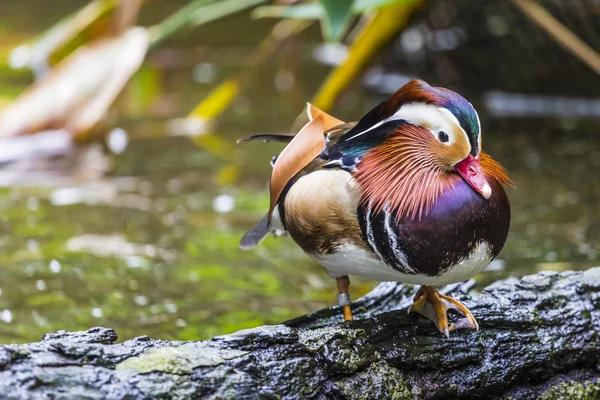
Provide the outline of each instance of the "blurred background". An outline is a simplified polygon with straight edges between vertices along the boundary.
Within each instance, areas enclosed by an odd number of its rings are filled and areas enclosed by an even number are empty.
[[[600,2],[596,0],[356,0],[352,1],[176,0],[1,0],[0,11],[0,344],[36,341],[47,331],[84,329],[99,325],[114,328],[122,340],[143,334],[162,339],[200,339],[266,323],[276,323],[335,303],[335,283],[288,238],[268,238],[253,252],[240,252],[237,241],[268,209],[269,160],[281,149],[281,144],[235,143],[236,138],[252,134],[291,132],[307,100],[345,120],[356,120],[414,76],[459,91],[475,105],[482,121],[484,149],[507,167],[518,188],[509,192],[513,213],[510,237],[500,256],[476,280],[475,291],[498,279],[549,270],[583,269],[598,265],[600,246]],[[376,283],[354,279],[351,289],[354,299],[368,292]]]

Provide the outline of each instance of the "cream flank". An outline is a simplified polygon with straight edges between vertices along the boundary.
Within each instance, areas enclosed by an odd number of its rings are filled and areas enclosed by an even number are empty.
[[[354,189],[355,181],[348,172],[336,169],[328,169],[315,171],[298,179],[290,189],[285,198],[285,220],[288,231],[294,240],[307,252],[318,254],[328,253],[347,243],[366,247],[362,239],[356,214],[358,207],[358,192]]]
[[[388,266],[374,254],[354,245],[342,246],[337,253],[324,255],[307,254],[323,266],[328,274],[335,278],[345,275],[352,275],[376,281],[394,281],[418,285],[439,286],[465,281],[482,271],[492,261],[489,246],[486,242],[480,242],[469,256],[464,258],[438,276],[433,276],[404,274]]]
[[[315,171],[298,179],[290,189],[285,198],[285,206],[286,220],[293,220],[296,224],[303,223],[310,226],[328,225],[341,219],[349,219],[356,220],[356,212],[358,205],[358,193],[355,189],[355,181],[348,172],[337,169],[327,169]],[[305,233],[310,234],[311,230]]]

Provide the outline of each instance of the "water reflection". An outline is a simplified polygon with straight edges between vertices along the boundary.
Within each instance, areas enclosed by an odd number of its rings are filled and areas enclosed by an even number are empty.
[[[500,117],[504,116],[517,117],[550,117],[573,118],[600,118],[600,99],[591,98],[577,98],[553,96],[538,96],[490,91],[484,95],[486,107],[492,115]]]

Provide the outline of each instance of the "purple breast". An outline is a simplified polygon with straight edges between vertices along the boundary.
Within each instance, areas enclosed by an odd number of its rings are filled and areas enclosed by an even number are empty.
[[[510,224],[510,206],[506,193],[500,184],[493,180],[489,182],[492,189],[492,196],[487,200],[473,190],[462,178],[437,199],[436,204],[428,214],[419,220],[403,217],[397,224],[393,213],[388,214],[384,211],[373,215],[367,209],[359,210],[359,217],[363,234],[369,243],[388,265],[405,273],[410,272],[433,276],[438,275],[461,260],[469,256],[477,244],[485,241],[488,245],[491,257],[495,257],[501,250],[506,240]]]

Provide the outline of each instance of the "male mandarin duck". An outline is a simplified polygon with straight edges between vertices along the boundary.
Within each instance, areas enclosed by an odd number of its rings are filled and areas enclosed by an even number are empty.
[[[498,255],[507,238],[510,222],[510,205],[503,186],[514,186],[504,168],[481,150],[482,140],[479,118],[473,106],[459,94],[444,88],[431,86],[420,80],[412,80],[372,110],[356,123],[345,123],[310,105],[308,111],[310,121],[295,135],[256,135],[241,140],[290,141],[274,162],[270,185],[270,209],[266,217],[247,233],[241,241],[241,249],[251,249],[270,232],[283,229],[312,258],[322,265],[328,274],[337,280],[339,305],[343,308],[345,320],[352,320],[349,292],[349,274],[379,281],[393,281],[422,285],[416,294],[411,308],[432,320],[444,335],[457,328],[478,329],[478,323],[468,309],[457,300],[439,293],[435,287],[468,280],[481,271]],[[447,309],[454,309],[466,316],[457,323],[448,325]]]

